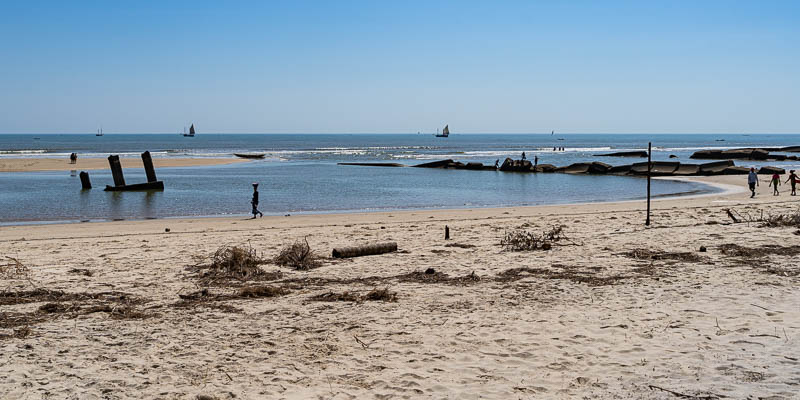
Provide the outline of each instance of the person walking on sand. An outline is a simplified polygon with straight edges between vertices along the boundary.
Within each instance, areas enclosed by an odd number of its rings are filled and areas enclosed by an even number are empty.
[[[261,217],[263,217],[263,213],[258,210],[259,198],[259,193],[257,189],[258,187],[258,183],[253,183],[253,193],[251,202],[252,208],[252,212],[253,216],[252,219],[255,219],[257,214]]]
[[[76,164],[77,158],[77,154],[75,153],[71,153],[69,159],[70,157],[70,164]]]
[[[774,173],[771,179],[771,183],[770,184],[773,188],[773,195],[775,196],[779,196],[778,186],[781,184],[780,177],[779,173]]]
[[[796,174],[795,175],[795,170],[790,170],[790,173],[788,178],[786,182],[784,183],[791,183],[791,196],[796,196],[796,185],[799,180]]]
[[[754,198],[756,193],[755,189],[758,184],[759,186],[757,173],[756,173],[754,168],[751,167],[748,177],[748,184],[751,191],[751,198]]]

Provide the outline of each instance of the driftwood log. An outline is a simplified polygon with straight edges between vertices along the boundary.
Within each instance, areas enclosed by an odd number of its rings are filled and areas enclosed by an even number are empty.
[[[397,242],[386,242],[384,243],[380,243],[370,244],[362,246],[333,248],[332,255],[335,258],[346,258],[382,254],[397,251]]]

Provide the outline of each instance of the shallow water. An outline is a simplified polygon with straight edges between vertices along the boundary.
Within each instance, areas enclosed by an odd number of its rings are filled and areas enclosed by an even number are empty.
[[[454,135],[447,139],[435,138],[430,135],[205,135],[189,138],[172,135],[107,135],[103,137],[84,135],[0,135],[0,157],[65,157],[74,150],[82,157],[121,154],[137,158],[140,151],[149,150],[157,157],[182,157],[231,156],[233,152],[265,152],[268,157],[264,160],[226,166],[157,169],[158,177],[167,185],[164,192],[105,193],[101,188],[112,183],[110,171],[89,171],[95,190],[81,191],[77,171],[14,173],[0,173],[0,223],[156,218],[190,216],[246,215],[250,212],[251,182],[260,182],[261,210],[266,214],[308,213],[558,204],[640,199],[645,196],[645,179],[632,177],[502,173],[493,171],[463,171],[430,169],[341,166],[337,162],[391,161],[412,164],[443,158],[490,163],[507,156],[517,158],[525,150],[529,159],[538,156],[539,162],[563,165],[578,161],[599,160],[615,165],[642,161],[628,158],[598,158],[593,156],[601,152],[645,148],[648,140],[654,141],[654,160],[667,160],[672,153],[685,163],[693,151],[703,148],[787,146],[800,143],[800,135]],[[658,180],[653,182],[653,194],[698,193],[717,190],[701,184]],[[142,169],[125,169],[128,184],[146,181]],[[771,163],[791,168],[798,162]],[[552,151],[552,145],[565,147],[565,151]]]

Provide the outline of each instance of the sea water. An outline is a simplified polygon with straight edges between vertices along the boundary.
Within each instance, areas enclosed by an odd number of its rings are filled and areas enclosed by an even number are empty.
[[[260,182],[260,209],[266,214],[353,212],[389,210],[488,207],[612,201],[644,199],[646,180],[637,177],[557,174],[528,174],[482,171],[346,166],[337,162],[394,162],[408,165],[449,158],[465,162],[501,163],[506,157],[519,158],[524,150],[528,159],[539,158],[539,164],[566,165],[575,162],[597,160],[616,165],[643,161],[637,158],[595,157],[605,152],[647,149],[647,142],[653,142],[653,159],[690,162],[689,155],[698,149],[753,147],[780,147],[800,144],[800,135],[680,135],[576,134],[566,135],[455,134],[446,139],[420,134],[200,134],[192,139],[176,135],[136,134],[108,134],[101,136],[72,134],[52,135],[0,135],[0,158],[67,158],[72,151],[83,157],[106,157],[111,154],[138,158],[147,149],[156,157],[233,157],[233,153],[265,153],[265,159],[221,166],[182,168],[159,168],[156,172],[167,188],[162,192],[104,192],[102,188],[113,181],[109,170],[89,171],[95,189],[82,191],[77,171],[0,173],[0,223],[115,220],[195,216],[245,216],[250,210],[251,183]],[[717,189],[699,183],[661,180],[652,183],[652,195],[659,196],[713,192]],[[126,183],[137,183],[147,181],[141,168],[125,169]],[[795,161],[765,163],[791,169],[799,164]],[[765,164],[746,161],[739,165],[758,166]]]

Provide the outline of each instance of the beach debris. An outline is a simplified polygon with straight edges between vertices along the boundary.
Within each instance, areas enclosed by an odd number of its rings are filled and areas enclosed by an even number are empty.
[[[211,256],[209,264],[200,264],[187,267],[197,271],[200,283],[206,286],[224,286],[239,285],[245,282],[261,280],[272,280],[279,279],[282,275],[279,271],[273,272],[266,272],[259,266],[269,261],[260,256],[250,244],[243,246],[222,246]]]
[[[769,262],[769,257],[773,256],[784,257],[792,257],[800,254],[800,246],[765,245],[757,247],[747,247],[732,243],[719,245],[719,249],[722,254],[737,259],[737,264],[743,266],[752,268],[765,273],[782,276],[796,276],[800,275],[800,269],[794,264],[787,268],[780,268]]]
[[[340,301],[349,302],[357,302],[362,299],[360,296],[354,293],[347,291],[340,293],[330,291],[312,296],[310,299],[311,301],[334,302]]]
[[[334,248],[332,254],[334,258],[347,258],[382,254],[397,251],[397,242],[385,242],[383,243],[376,243],[359,246]]]
[[[74,274],[83,275],[89,277],[93,276],[93,271],[86,269],[73,268],[68,271],[68,272]]]
[[[700,246],[699,251],[700,252],[707,252],[707,248],[704,246]]]
[[[726,209],[727,216],[731,219],[733,223],[738,223],[740,222],[737,218],[733,213],[731,209]]]
[[[310,246],[306,237],[302,241],[298,240],[291,245],[284,248],[273,260],[275,264],[292,268],[298,270],[308,270],[320,267],[322,265],[321,258],[310,247]]]
[[[31,290],[19,291],[8,291],[0,292],[0,305],[12,305],[21,304],[44,303],[33,311],[27,312],[3,312],[0,321],[0,329],[14,329],[14,333],[8,334],[0,332],[0,339],[21,338],[31,335],[30,326],[62,318],[74,319],[80,316],[101,312],[108,313],[111,319],[143,319],[153,317],[157,315],[139,310],[138,306],[150,300],[122,292],[66,292],[41,288]]]
[[[756,213],[744,212],[741,213],[732,209],[726,209],[728,215],[735,223],[742,222],[760,224],[759,227],[800,227],[800,208],[787,213],[778,213],[774,214],[770,213],[765,214],[764,210],[760,210]]]
[[[28,268],[17,259],[12,257],[6,256],[5,258],[9,261],[4,264],[0,264],[0,278],[7,279],[22,279],[27,278],[29,272]]]
[[[455,247],[467,249],[468,248],[475,248],[476,246],[471,244],[457,243],[449,243],[444,245],[446,247]]]
[[[450,238],[450,233],[449,226],[446,225],[445,228],[445,240],[449,240]]]
[[[428,268],[424,271],[414,271],[409,273],[396,276],[397,279],[401,282],[428,283],[437,284],[439,283],[458,286],[464,286],[473,284],[481,281],[481,276],[476,275],[474,271],[467,275],[459,277],[451,277],[445,273],[437,271],[433,268]]]
[[[621,283],[620,281],[632,278],[633,277],[620,275],[606,276],[597,276],[597,274],[577,271],[573,268],[569,268],[564,266],[553,264],[550,269],[542,268],[533,268],[525,267],[508,269],[499,274],[495,277],[495,281],[502,282],[511,282],[530,277],[559,280],[569,280],[575,283],[587,284],[589,286],[602,286],[613,285]]]
[[[364,301],[378,301],[393,302],[397,301],[397,293],[390,291],[388,287],[381,289],[374,289],[367,293],[363,298]]]
[[[287,288],[275,286],[248,286],[240,289],[236,296],[242,298],[272,297],[284,295],[291,292]]]
[[[500,245],[507,251],[522,251],[545,250],[551,250],[553,243],[568,239],[564,233],[562,225],[556,225],[549,230],[541,233],[541,234],[523,230],[517,230],[506,232],[504,236],[501,240]]]
[[[670,252],[639,248],[621,254],[634,259],[651,260],[651,261],[664,260],[670,260],[690,262],[701,262],[706,260],[702,257],[692,252]]]
[[[165,232],[167,233],[171,232],[171,229],[169,228],[165,228]]]

